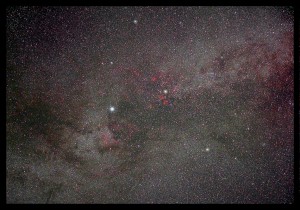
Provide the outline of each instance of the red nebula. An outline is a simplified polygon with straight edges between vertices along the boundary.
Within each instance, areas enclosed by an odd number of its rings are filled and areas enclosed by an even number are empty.
[[[165,106],[169,104],[169,101],[165,99],[164,99],[162,103],[163,103],[164,107]]]
[[[151,79],[152,83],[153,82],[157,81],[157,77],[153,76]]]

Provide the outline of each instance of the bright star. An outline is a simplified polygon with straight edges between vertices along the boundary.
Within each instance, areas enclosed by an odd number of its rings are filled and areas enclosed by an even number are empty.
[[[108,109],[112,112],[116,111],[115,110],[115,107],[112,106]]]

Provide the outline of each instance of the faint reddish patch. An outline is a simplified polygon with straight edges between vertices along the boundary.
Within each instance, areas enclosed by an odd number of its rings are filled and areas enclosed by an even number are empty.
[[[152,82],[156,82],[157,81],[157,77],[153,76],[151,79]]]
[[[159,95],[159,100],[163,100],[167,97],[165,95]]]
[[[162,101],[162,102],[164,106],[167,106],[169,103],[169,101],[165,99]]]
[[[179,89],[179,85],[175,85],[171,90],[173,94],[177,94],[178,91],[179,93],[180,87]]]
[[[118,141],[114,139],[112,134],[109,130],[109,129],[105,128],[107,129],[104,129],[100,135],[101,141],[102,141],[102,145],[103,149],[106,148],[110,148],[117,147],[119,146],[119,142]]]

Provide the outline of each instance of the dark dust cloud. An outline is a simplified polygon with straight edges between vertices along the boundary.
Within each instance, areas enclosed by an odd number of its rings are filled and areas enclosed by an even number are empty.
[[[294,184],[293,173],[293,105],[293,77],[294,68],[293,45],[294,22],[292,9],[284,7],[28,7],[6,7],[7,88],[6,107],[6,194],[8,203],[293,203]]]

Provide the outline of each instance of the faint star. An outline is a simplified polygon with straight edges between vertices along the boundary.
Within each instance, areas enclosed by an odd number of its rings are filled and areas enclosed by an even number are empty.
[[[204,151],[209,152],[210,150],[210,148],[206,148],[206,150]]]
[[[136,20],[134,20],[133,23],[136,24],[139,22]]]

